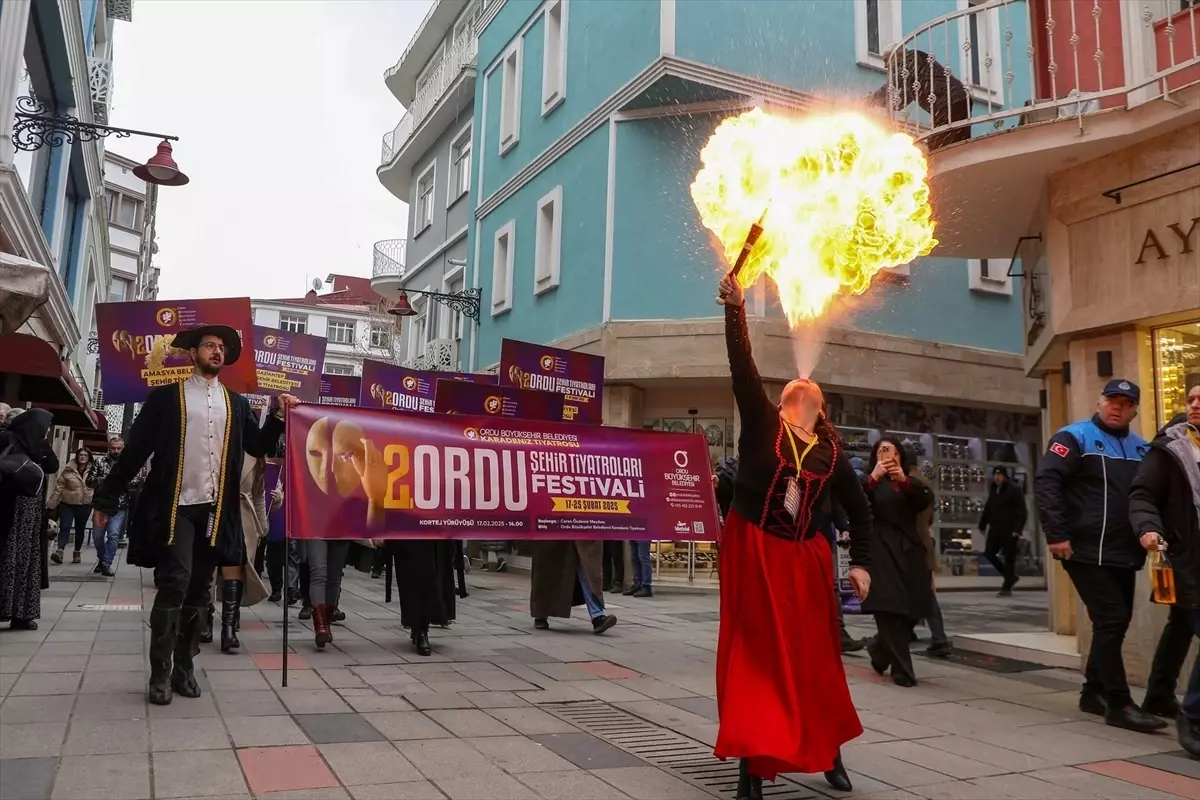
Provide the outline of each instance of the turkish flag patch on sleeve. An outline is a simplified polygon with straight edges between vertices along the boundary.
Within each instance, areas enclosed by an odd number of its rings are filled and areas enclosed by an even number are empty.
[[[1063,444],[1056,442],[1049,447],[1051,452],[1060,457],[1066,457],[1070,454],[1070,450]]]

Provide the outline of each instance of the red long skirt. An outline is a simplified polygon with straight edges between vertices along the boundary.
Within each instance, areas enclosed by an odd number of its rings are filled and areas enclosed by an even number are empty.
[[[832,552],[824,537],[818,536],[802,541],[790,541],[767,534],[735,512],[729,513],[721,540],[720,624],[717,654],[716,686],[720,725],[714,754],[719,758],[749,758],[751,773],[772,781],[778,773],[815,773],[830,770],[841,746],[864,732],[851,699],[841,658],[840,637],[835,603]]]

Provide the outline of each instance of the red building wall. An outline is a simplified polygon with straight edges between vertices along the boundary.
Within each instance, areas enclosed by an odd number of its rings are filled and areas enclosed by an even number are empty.
[[[1101,85],[1106,90],[1125,84],[1124,49],[1120,0],[1100,0],[1099,33],[1097,38],[1097,21],[1093,16],[1093,0],[1029,0],[1033,27],[1037,100],[1048,100],[1054,97],[1062,98],[1076,88],[1082,93],[1100,91]],[[1072,5],[1074,9],[1074,31],[1078,36],[1078,76],[1076,72],[1076,58],[1070,41],[1072,34]],[[1103,108],[1125,105],[1124,95],[1118,95],[1102,101]],[[1097,48],[1104,54],[1098,70],[1094,57]],[[1052,82],[1049,70],[1052,55],[1057,68]],[[1054,25],[1053,36],[1047,29],[1047,21],[1052,18]]]

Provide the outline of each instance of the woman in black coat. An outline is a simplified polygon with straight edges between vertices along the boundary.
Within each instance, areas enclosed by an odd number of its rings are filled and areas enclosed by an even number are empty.
[[[999,596],[1009,596],[1013,587],[1019,579],[1016,573],[1018,546],[1018,538],[1027,521],[1027,507],[1024,495],[1011,479],[1007,467],[997,466],[993,469],[992,485],[979,524],[980,531],[986,534],[985,557],[1004,578]],[[1004,554],[1004,562],[999,559],[999,554]]]
[[[43,481],[36,495],[25,495],[12,480],[0,484],[0,620],[11,620],[12,629],[36,630],[41,608],[40,597],[42,589],[48,588],[45,489],[59,468],[58,459],[47,439],[53,420],[51,412],[41,409],[21,410],[10,410],[0,425],[0,452],[28,456],[43,471]]]
[[[1130,521],[1144,548],[1151,550],[1163,541],[1173,569],[1175,584],[1175,600],[1171,617],[1182,613],[1189,616],[1195,633],[1200,637],[1200,384],[1189,389],[1186,420],[1166,426],[1152,442],[1130,491]],[[1200,659],[1193,668],[1183,706],[1177,718],[1180,745],[1193,756],[1200,757]]]
[[[909,458],[902,444],[897,438],[886,436],[874,445],[867,467],[867,492],[874,520],[874,531],[871,540],[871,591],[862,604],[863,611],[874,615],[878,634],[868,650],[873,668],[882,676],[890,667],[893,680],[899,686],[916,686],[916,681],[909,649],[910,637],[909,618],[925,618],[930,612],[932,592],[931,574],[926,559],[926,549],[918,528],[918,515],[932,504],[932,492],[925,483],[909,480]]]

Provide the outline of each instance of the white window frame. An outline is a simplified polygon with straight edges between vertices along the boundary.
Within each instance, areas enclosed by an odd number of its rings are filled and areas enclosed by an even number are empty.
[[[1010,274],[1011,259],[969,259],[967,263],[969,276],[969,288],[973,291],[1009,296],[1013,295],[1013,280]],[[983,264],[986,260],[988,267],[988,276],[983,275]]]
[[[353,365],[326,362],[324,366],[323,372],[328,375],[351,376],[355,374]]]
[[[438,337],[458,342],[462,341],[465,325],[463,312],[450,310],[447,314],[443,315],[442,328]],[[465,273],[465,267],[458,266],[445,273],[443,278],[441,291],[445,294],[451,294],[457,291],[464,291],[466,286]],[[461,283],[462,287],[457,290],[453,288],[455,283]]]
[[[368,344],[371,349],[386,349],[391,348],[395,334],[394,326],[390,326],[383,323],[371,323],[368,327],[367,338]],[[377,343],[376,335],[377,331],[380,335],[381,343]]]
[[[533,292],[536,296],[557,287],[560,283],[562,220],[562,186],[558,185],[538,201],[536,208],[534,271]],[[549,224],[546,212],[549,207]],[[546,230],[547,223],[551,226],[551,230]]]
[[[546,116],[556,109],[566,99],[568,0],[550,0],[545,6],[543,14],[544,41],[542,75],[542,105],[541,116]],[[552,14],[557,10],[557,44],[551,39],[555,32],[552,28]],[[556,56],[557,64],[551,58]],[[557,66],[557,74],[553,73]]]
[[[410,360],[421,357],[425,354],[427,344],[430,340],[429,327],[429,317],[430,301],[425,295],[419,295],[412,303],[412,307],[416,313],[411,318],[413,322],[409,329],[410,333],[407,344],[408,358]],[[428,292],[428,287],[424,290]]]
[[[421,84],[429,78],[431,73],[439,67],[446,58],[446,44],[444,38],[436,53],[432,55],[418,74],[414,82],[414,101],[425,87]]]
[[[977,31],[982,44],[985,36],[988,41],[988,49],[981,49],[979,55],[981,83],[975,84],[971,72],[971,54],[965,46],[970,36],[970,25],[968,16],[960,17],[958,21],[960,66],[959,77],[970,89],[972,95],[977,99],[994,102],[1002,102],[1004,89],[1002,47],[1001,41],[999,8],[993,8],[982,13],[973,14],[977,20]],[[958,10],[965,10],[982,5],[989,0],[958,0]],[[990,76],[983,62],[989,49],[992,55],[993,63]]]
[[[859,66],[886,71],[886,66],[881,54],[870,53],[868,49],[867,0],[854,0],[854,15],[856,60]],[[898,43],[903,40],[902,0],[878,0],[879,16],[879,45],[882,52],[890,44]]]
[[[434,215],[434,205],[436,201],[436,157],[419,173],[415,182],[413,207],[416,212],[414,216],[414,238],[432,226]],[[430,197],[428,207],[422,207],[422,186],[428,182]]]
[[[455,22],[452,35],[452,45],[456,47],[467,38],[474,38],[478,36],[478,32],[475,28],[481,18],[484,4],[477,0],[472,1]],[[471,30],[464,37],[463,32],[465,26],[470,26]]]
[[[463,126],[452,139],[449,150],[449,166],[447,180],[447,209],[453,206],[462,198],[469,194],[471,183],[471,175],[473,160],[473,121]],[[465,149],[468,160],[462,186],[456,186],[455,183],[461,171],[459,163],[459,154]]]
[[[520,139],[522,67],[523,55],[523,38],[519,36],[512,46],[502,56],[499,68],[501,80],[500,126],[499,133],[499,154],[502,156],[516,146]],[[513,64],[513,79],[509,78],[509,64]]]
[[[496,316],[508,312],[512,307],[515,259],[515,220],[510,220],[496,231],[493,241],[491,315]],[[501,262],[501,240],[504,240],[503,264]],[[501,268],[504,275],[498,274]]]
[[[279,329],[283,332],[307,334],[308,319],[307,315],[292,314],[286,313],[280,313]],[[302,330],[294,330],[285,326],[285,320],[291,320],[298,321]]]
[[[356,338],[356,326],[354,322],[350,320],[340,319],[328,319],[326,325],[326,339],[329,344],[333,344],[347,346],[354,346]],[[331,335],[332,329],[342,330],[349,327],[349,335],[344,341],[340,340],[335,340]]]

